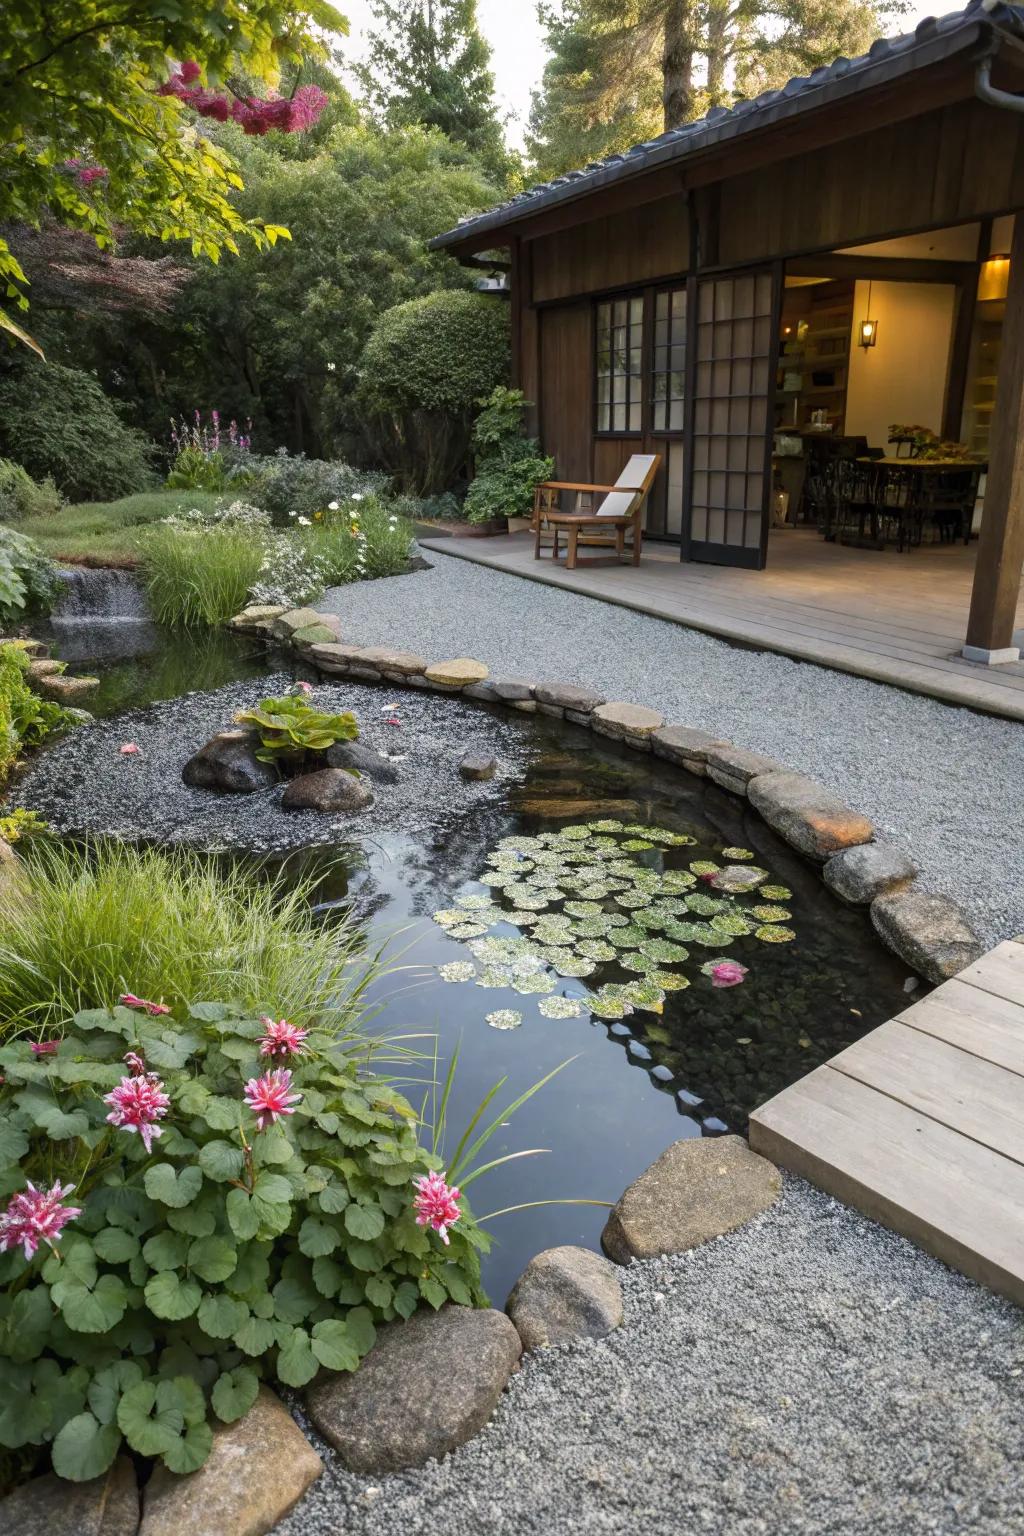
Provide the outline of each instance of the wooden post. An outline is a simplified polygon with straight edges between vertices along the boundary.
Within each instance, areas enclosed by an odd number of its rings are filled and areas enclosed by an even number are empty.
[[[1024,214],[1018,213],[1015,219],[997,385],[990,442],[989,465],[966,643],[961,654],[967,659],[989,665],[1018,660],[1021,654],[1013,639],[1024,554]]]

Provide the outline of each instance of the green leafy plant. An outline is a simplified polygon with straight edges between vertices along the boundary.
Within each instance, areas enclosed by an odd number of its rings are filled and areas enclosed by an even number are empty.
[[[538,441],[523,436],[523,420],[527,403],[521,391],[500,386],[479,402],[482,408],[474,426],[472,444],[476,459],[476,474],[465,499],[464,512],[470,522],[479,523],[498,517],[525,516],[531,513],[536,485],[552,477],[555,461],[541,454]]]
[[[366,498],[383,495],[389,478],[379,472],[360,470],[340,461],[312,459],[282,451],[273,455],[261,456],[249,454],[230,475],[231,483],[244,486],[246,494],[270,512],[278,526],[288,526],[290,517],[322,520],[331,502],[348,503],[354,496]]]
[[[233,1422],[253,1404],[261,1378],[301,1388],[321,1370],[353,1371],[373,1344],[377,1326],[428,1306],[484,1304],[477,1256],[488,1244],[464,1202],[444,1241],[417,1220],[416,1180],[437,1164],[418,1143],[414,1111],[394,1089],[360,1067],[358,1052],[341,1052],[329,1031],[290,1031],[290,1047],[269,1059],[265,1046],[282,1027],[229,1003],[196,1003],[169,1018],[160,1006],[131,996],[129,1005],[80,1011],[41,1055],[24,1039],[0,1047],[4,1084],[0,1128],[6,1152],[3,1191],[14,1196],[2,1235],[9,1249],[0,1260],[0,1446],[50,1446],[54,1471],[73,1482],[91,1479],[109,1467],[122,1444],[182,1475],[200,1467],[210,1451],[214,1421]],[[28,1180],[60,1202],[57,1219],[40,1233]]]
[[[329,715],[310,706],[299,694],[265,699],[254,708],[236,713],[236,723],[254,727],[259,731],[261,744],[255,755],[262,761],[280,765],[289,761],[302,761],[307,753],[323,753],[337,742],[357,740],[359,733],[357,719],[350,711]]]
[[[52,564],[30,537],[0,523],[0,620],[10,620],[29,610],[47,610],[60,588],[60,581]]]
[[[274,883],[258,868],[223,867],[189,851],[138,848],[112,841],[79,848],[41,839],[28,844],[18,893],[0,885],[0,1036],[22,1027],[43,1028],[79,1009],[96,1006],[130,986],[175,1005],[200,994],[217,1001],[235,1000],[304,1021],[314,1018],[341,1032],[352,1028],[364,987],[376,972],[355,929],[345,921],[327,926],[310,912],[311,882]]]
[[[9,522],[31,517],[45,517],[53,515],[59,511],[63,503],[62,498],[52,480],[48,477],[38,485],[21,465],[9,459],[0,459],[0,522]]]
[[[21,751],[39,746],[50,737],[67,729],[75,723],[74,717],[58,703],[43,699],[29,688],[26,678],[29,659],[25,651],[16,642],[0,643],[0,783],[4,779]]]
[[[265,543],[254,531],[227,523],[202,526],[170,522],[150,529],[142,551],[143,567],[154,618],[161,623],[189,628],[222,624],[244,607],[251,589],[258,581],[265,558]]]
[[[153,449],[142,433],[124,424],[114,403],[104,394],[96,379],[85,371],[27,360],[0,376],[0,453],[16,458],[36,480],[50,475],[62,494],[72,501],[111,499],[144,490],[152,481]]]
[[[18,807],[5,815],[0,816],[0,839],[12,845],[17,842],[45,835],[49,832],[49,824],[37,812]]]
[[[197,490],[216,493],[224,490],[227,478],[226,467],[222,455],[218,452],[205,453],[200,447],[187,445],[179,449],[166,482],[168,489],[180,489]]]

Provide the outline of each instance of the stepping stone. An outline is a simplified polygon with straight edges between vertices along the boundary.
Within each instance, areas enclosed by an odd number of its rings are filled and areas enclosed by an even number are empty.
[[[888,947],[929,982],[938,983],[945,981],[979,959],[986,950],[958,905],[944,897],[910,889],[878,897],[871,903],[870,914],[873,925]]]
[[[675,1142],[625,1191],[608,1218],[601,1241],[607,1255],[619,1264],[688,1250],[736,1228],[772,1206],[782,1191],[781,1175],[772,1163],[752,1152],[743,1137],[725,1136],[712,1139],[686,1138]]]
[[[773,772],[755,777],[748,783],[747,792],[750,801],[772,828],[792,846],[809,858],[821,861],[839,850],[870,841],[874,835],[874,827],[870,820],[847,807],[837,797],[810,778],[790,772]]]
[[[496,758],[485,754],[469,752],[463,756],[459,764],[459,771],[464,780],[471,781],[486,781],[494,778],[498,766]]]
[[[594,731],[613,739],[630,741],[635,738],[643,740],[649,738],[665,724],[663,715],[645,707],[622,702],[610,702],[594,708],[591,721]]]
[[[896,848],[886,842],[875,842],[849,848],[828,859],[824,867],[823,876],[825,884],[844,901],[856,905],[868,905],[877,897],[905,888],[918,874],[917,866]]]
[[[337,1449],[345,1466],[356,1472],[376,1474],[422,1465],[431,1458],[440,1458],[478,1433],[490,1418],[523,1350],[518,1333],[505,1313],[447,1305],[437,1312],[423,1311],[378,1329],[376,1342],[355,1373],[332,1375],[307,1391],[307,1409],[316,1428]]]
[[[683,767],[698,776],[707,776],[707,759],[709,751],[725,748],[730,744],[703,731],[683,726],[666,726],[654,732],[651,739],[652,749],[655,755]]]
[[[187,1477],[176,1476],[158,1462],[144,1492],[144,1513],[138,1536],[248,1536],[264,1536],[276,1526],[323,1471],[321,1460],[278,1398],[265,1386],[261,1386],[255,1404],[240,1421],[215,1427],[211,1452],[204,1466]],[[108,1536],[105,1525],[99,1536]]]
[[[465,696],[483,702],[493,703],[500,702],[508,703],[532,701],[534,696],[532,683],[523,679],[489,677],[484,681],[468,685],[464,691]]]
[[[285,605],[252,605],[233,617],[229,622],[229,628],[243,631],[272,632],[273,621],[287,611]]]
[[[526,1351],[557,1344],[576,1337],[601,1338],[619,1327],[623,1319],[623,1302],[620,1282],[613,1265],[590,1249],[574,1246],[562,1246],[545,1251],[533,1258],[510,1293],[506,1307]]]
[[[38,692],[61,704],[68,704],[99,687],[101,679],[91,676],[73,676],[52,674],[38,678],[36,684]]]
[[[137,1536],[139,1517],[139,1499],[134,1468],[130,1456],[120,1455],[106,1474],[84,1482],[71,1482],[50,1473],[20,1485],[0,1503],[0,1532],[15,1536]]]
[[[404,680],[410,677],[423,675],[427,668],[426,659],[415,653],[381,647],[368,647],[363,649],[359,661],[359,665],[374,668],[389,680]]]
[[[589,689],[561,683],[545,683],[535,685],[534,696],[542,711],[562,711],[568,719],[577,719],[577,723],[588,723],[593,710],[605,703],[605,696]]]
[[[485,664],[470,658],[457,658],[429,665],[424,674],[427,682],[434,687],[448,691],[459,691],[467,685],[484,681],[489,676],[489,670]]]
[[[766,756],[734,746],[727,745],[720,747],[709,747],[706,756],[707,775],[716,783],[737,795],[745,796],[749,780],[760,775],[788,772],[785,766]]]

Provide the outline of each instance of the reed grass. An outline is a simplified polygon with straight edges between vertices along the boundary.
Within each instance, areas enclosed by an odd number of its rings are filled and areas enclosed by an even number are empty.
[[[259,577],[264,556],[263,542],[249,529],[229,525],[207,526],[197,529],[165,525],[150,530],[141,554],[153,617],[161,624],[191,628],[221,624],[245,607],[249,593]]]

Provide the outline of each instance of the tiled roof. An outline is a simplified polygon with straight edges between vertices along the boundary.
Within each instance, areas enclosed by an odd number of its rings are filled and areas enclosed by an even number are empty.
[[[852,60],[844,58],[735,106],[712,108],[707,115],[615,155],[537,185],[486,212],[463,219],[457,227],[435,238],[431,246],[443,247],[504,226],[554,204],[576,198],[598,188],[688,156],[701,149],[822,106],[893,77],[919,70],[1002,32],[1024,40],[1024,6],[1006,4],[999,0],[972,0],[966,9],[938,19],[925,18],[912,33],[875,41],[867,53]]]

